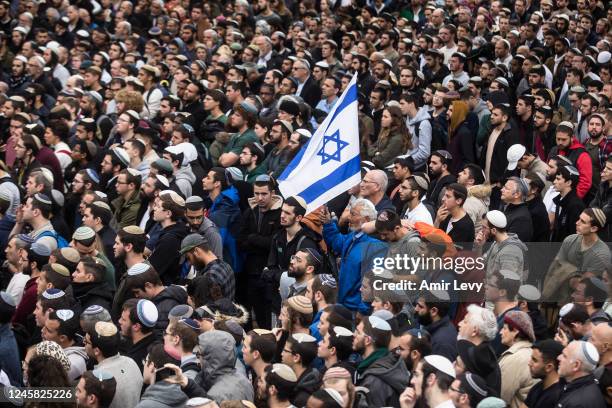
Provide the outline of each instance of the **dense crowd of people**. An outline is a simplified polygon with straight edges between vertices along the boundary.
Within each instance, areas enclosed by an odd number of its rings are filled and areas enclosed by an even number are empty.
[[[601,408],[612,405],[612,267],[609,241],[612,223],[612,6],[599,0],[433,0],[237,0],[225,1],[153,0],[0,0],[0,384],[7,398],[9,387],[71,387],[70,404],[89,408],[236,407],[424,407]],[[298,160],[346,89],[357,86],[361,182],[312,212],[301,195],[282,197],[278,181],[293,160]],[[25,407],[69,406],[64,402],[31,398],[23,394]]]

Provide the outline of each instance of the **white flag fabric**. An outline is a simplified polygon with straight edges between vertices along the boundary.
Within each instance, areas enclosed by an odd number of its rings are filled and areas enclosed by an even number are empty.
[[[284,197],[299,196],[306,200],[308,214],[360,182],[361,178],[360,169],[360,153],[358,119],[358,102],[357,75],[355,74],[346,89],[310,140],[301,150],[287,167],[279,178],[279,189]]]

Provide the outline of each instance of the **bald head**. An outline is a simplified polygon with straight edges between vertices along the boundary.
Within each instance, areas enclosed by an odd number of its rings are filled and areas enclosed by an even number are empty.
[[[589,340],[590,343],[593,344],[599,353],[600,357],[599,362],[600,365],[606,365],[612,361],[612,326],[606,323],[601,323],[594,326],[592,330],[591,336]]]

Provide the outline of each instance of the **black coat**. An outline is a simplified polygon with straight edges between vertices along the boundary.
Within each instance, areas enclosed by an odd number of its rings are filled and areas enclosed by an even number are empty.
[[[576,223],[581,213],[585,208],[584,202],[577,196],[575,191],[571,190],[563,199],[559,194],[553,200],[556,205],[555,220],[551,237],[551,242],[561,242],[568,236],[576,233]]]
[[[158,318],[155,328],[164,331],[168,324],[168,314],[173,307],[180,304],[187,304],[187,292],[182,287],[175,285],[168,286],[161,292],[150,300],[156,305],[158,312]]]
[[[490,183],[494,184],[499,182],[503,182],[504,173],[508,166],[507,153],[508,150],[512,145],[520,143],[519,139],[519,135],[515,128],[508,122],[500,134],[495,143],[491,160],[490,169]],[[481,155],[481,167],[484,169],[486,165],[486,155],[489,139],[487,139],[484,144]]]
[[[280,216],[282,204],[282,198],[278,196],[273,197],[274,202],[271,209],[265,212],[260,212],[257,205],[251,206],[243,212],[240,224],[240,231],[237,240],[238,247],[246,256],[244,267],[244,271],[247,276],[260,276],[263,268],[267,266],[268,258],[273,237],[280,229]]]
[[[526,203],[522,203],[517,205],[511,204],[507,205],[504,212],[507,218],[507,231],[511,233],[516,233],[519,239],[523,242],[529,242],[532,240],[533,232],[532,218]]]
[[[611,227],[612,225],[612,189],[607,181],[600,184],[595,197],[590,203],[589,207],[596,207],[601,209],[604,211],[607,220],[606,225],[603,231],[601,231],[600,236],[603,241],[607,242],[612,235]]]
[[[321,99],[321,88],[317,83],[311,75],[306,81],[301,91],[298,96],[299,96],[314,110],[316,106]]]
[[[476,152],[475,148],[476,144],[476,132],[470,130],[467,121],[462,122],[452,136],[449,144],[448,149],[452,156],[451,168],[449,171],[453,174],[457,174],[468,164],[476,164]]]
[[[606,403],[600,390],[598,384],[593,375],[587,375],[571,382],[563,387],[560,398],[557,404],[557,408],[577,408],[581,407],[598,408],[602,408],[606,407]]]
[[[78,303],[82,310],[85,310],[88,306],[97,305],[101,306],[107,310],[110,310],[112,303],[114,291],[106,281],[100,282],[92,282],[78,283],[74,282],[71,284],[73,291],[74,298]]]
[[[537,197],[527,202],[527,206],[531,217],[533,229],[533,234],[530,242],[548,242],[550,235],[550,222],[546,208],[541,197]]]
[[[182,222],[179,222],[163,229],[160,235],[156,246],[149,259],[150,264],[155,268],[164,284],[167,285],[177,282],[181,269],[180,259],[181,257],[179,253],[181,242],[188,232],[186,225]]]

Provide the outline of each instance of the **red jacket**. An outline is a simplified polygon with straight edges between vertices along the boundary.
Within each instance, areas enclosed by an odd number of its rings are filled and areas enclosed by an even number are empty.
[[[591,188],[592,184],[592,162],[588,153],[582,144],[574,137],[568,150],[559,150],[558,154],[562,156],[567,156],[575,165],[579,173],[579,180],[577,188],[577,194],[580,199],[584,198]]]
[[[17,323],[25,325],[27,317],[34,312],[36,306],[37,298],[37,281],[38,277],[32,278],[27,281],[24,287],[24,293],[20,302],[17,307],[12,319],[12,323]]]

